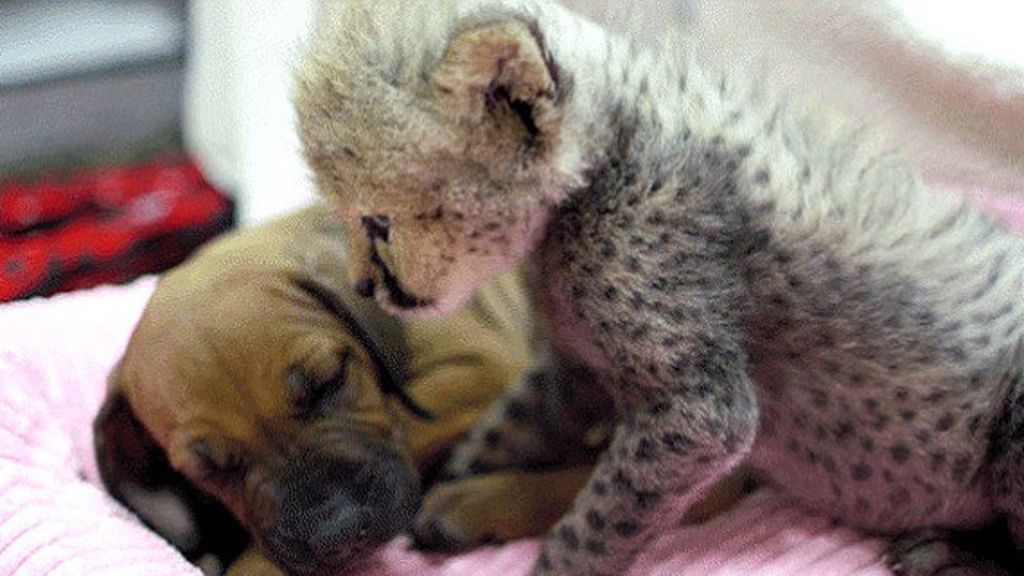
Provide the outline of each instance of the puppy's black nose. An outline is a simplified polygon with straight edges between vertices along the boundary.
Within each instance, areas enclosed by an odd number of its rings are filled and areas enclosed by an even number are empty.
[[[282,475],[276,494],[277,519],[260,533],[263,544],[274,559],[291,574],[302,576],[341,573],[341,569],[353,563],[365,550],[382,544],[410,526],[420,499],[418,475],[407,469],[408,464],[395,453],[379,449],[367,454],[365,463],[311,454],[315,449],[309,449],[289,463]]]
[[[380,240],[386,243],[390,241],[390,221],[387,216],[379,215],[363,216],[361,220],[365,231],[370,241]]]

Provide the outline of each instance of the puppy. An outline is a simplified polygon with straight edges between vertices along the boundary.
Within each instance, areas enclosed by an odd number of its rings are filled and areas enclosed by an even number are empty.
[[[442,322],[396,322],[347,287],[343,229],[323,208],[313,207],[253,230],[239,232],[215,242],[161,280],[110,379],[107,398],[95,422],[96,450],[102,477],[109,490],[194,559],[209,552],[230,560],[246,550],[229,574],[332,574],[350,565],[356,557],[410,526],[420,504],[420,476],[429,475],[487,406],[515,381],[529,358],[530,312],[519,278],[509,275],[488,286],[463,313]],[[567,508],[589,472],[589,462],[576,458],[579,469],[533,473],[510,471],[450,487],[431,507],[424,524],[435,531],[434,545],[460,545],[540,534]],[[177,517],[156,506],[168,493],[186,504]],[[508,499],[515,494],[515,513],[489,514],[495,500]],[[523,488],[539,485],[547,489],[536,492]]]

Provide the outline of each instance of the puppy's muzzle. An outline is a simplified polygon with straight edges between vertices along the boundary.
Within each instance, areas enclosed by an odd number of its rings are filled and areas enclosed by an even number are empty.
[[[357,462],[323,454],[296,458],[288,465],[275,489],[277,508],[274,521],[266,526],[262,540],[270,555],[291,573],[300,576],[334,573],[351,567],[362,554],[384,543],[410,526],[420,502],[419,479],[415,471],[397,454],[390,453],[387,449],[378,449],[369,457]]]

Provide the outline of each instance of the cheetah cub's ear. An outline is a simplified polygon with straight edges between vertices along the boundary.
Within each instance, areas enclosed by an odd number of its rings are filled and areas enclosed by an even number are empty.
[[[546,53],[539,32],[520,21],[513,20],[483,25],[461,32],[450,42],[442,60],[434,72],[431,80],[441,102],[446,102],[445,111],[453,115],[455,120],[474,125],[489,123],[503,135],[530,146],[543,145],[556,131],[559,87],[557,69]]]

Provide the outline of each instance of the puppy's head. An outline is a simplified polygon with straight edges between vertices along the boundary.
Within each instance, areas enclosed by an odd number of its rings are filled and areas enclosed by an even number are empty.
[[[344,2],[328,18],[298,74],[295,101],[304,150],[319,187],[348,224],[350,235],[350,277],[355,286],[393,312],[423,315],[446,314],[458,308],[486,279],[513,266],[539,241],[552,210],[574,178],[577,163],[560,134],[569,81],[552,58],[536,19],[526,13],[514,15],[484,1],[478,13],[460,16],[458,3],[432,0]]]
[[[188,494],[190,505],[199,505],[195,498],[212,497],[243,525],[261,550],[289,572],[297,575],[331,573],[348,566],[362,551],[385,541],[408,526],[419,503],[419,477],[389,410],[388,393],[400,394],[378,346],[349,313],[337,294],[311,281],[288,278],[243,277],[198,293],[189,293],[190,270],[165,277],[146,310],[117,369],[112,373],[110,393],[96,423],[97,454],[103,479],[114,494],[131,504],[133,486],[155,492],[162,482],[184,483],[199,489]],[[175,486],[170,491],[187,494]]]

